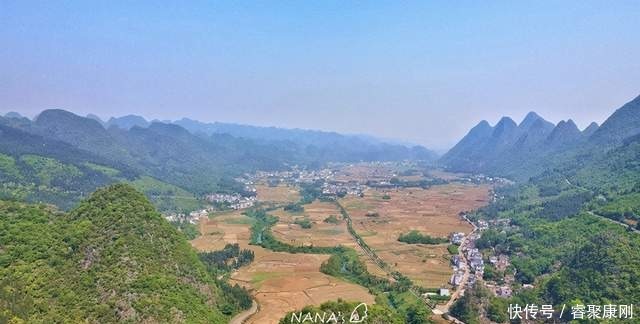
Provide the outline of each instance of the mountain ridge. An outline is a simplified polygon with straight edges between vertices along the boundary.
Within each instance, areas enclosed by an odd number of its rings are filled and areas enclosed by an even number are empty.
[[[557,125],[553,125],[534,112],[529,112],[517,127],[512,119],[505,116],[492,128],[487,121],[482,121],[474,127],[451,149],[440,158],[438,163],[449,170],[456,171],[500,175],[524,181],[551,165],[560,166],[576,156],[584,156],[585,152],[605,152],[620,145],[628,138],[640,134],[640,95],[613,112],[609,118],[600,126],[594,122],[581,131],[572,119],[560,121]]]

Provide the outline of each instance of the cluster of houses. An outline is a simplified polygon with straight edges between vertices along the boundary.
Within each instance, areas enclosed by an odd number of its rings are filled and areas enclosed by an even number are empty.
[[[489,262],[497,269],[501,271],[505,271],[510,264],[508,255],[501,254],[497,256],[492,256],[489,258]]]
[[[506,274],[500,284],[489,282],[487,283],[487,287],[491,289],[498,297],[502,297],[506,298],[511,297],[513,292],[511,287],[515,279],[513,274]],[[509,256],[502,254],[496,256],[490,256],[489,261],[498,271],[505,271],[510,265]]]
[[[232,203],[237,201],[241,199],[243,197],[239,194],[233,194],[213,193],[215,194],[210,194],[205,197],[208,201],[218,203]]]
[[[216,193],[214,194],[210,194],[206,196],[207,200],[213,203],[224,204],[229,208],[236,210],[241,209],[249,208],[255,205],[257,201],[256,196],[252,196],[246,197],[239,194],[226,194]]]
[[[322,195],[339,196],[350,195],[355,196],[359,196],[363,194],[365,189],[365,186],[357,184],[349,183],[331,183],[325,182],[322,187]]]
[[[255,205],[257,201],[257,197],[253,196],[249,197],[244,197],[235,203],[232,204],[228,207],[235,210],[249,208]]]
[[[288,184],[311,183],[317,181],[327,181],[332,180],[334,173],[331,169],[311,170],[300,169],[294,166],[291,170],[285,171],[259,171],[251,175],[249,174],[245,175],[247,179],[246,181],[252,181],[265,178],[270,185],[276,185],[281,183]]]
[[[455,287],[460,286],[464,280],[464,276],[468,266],[465,259],[458,255],[453,255],[451,259],[451,263],[453,268],[453,273],[450,279],[449,283]],[[450,234],[450,242],[453,244],[462,245],[465,238],[465,234],[461,232],[455,232]]]
[[[489,225],[494,228],[501,230],[507,231],[514,228],[517,228],[517,226],[511,224],[511,220],[509,219],[503,218],[501,219],[493,219],[488,222]]]
[[[481,273],[481,275],[484,271],[484,262],[482,254],[477,248],[475,248],[467,250],[467,259],[470,267],[476,274]]]
[[[476,184],[510,184],[514,183],[512,181],[505,178],[495,177],[478,174],[462,178],[461,181],[464,181]]]
[[[175,213],[164,215],[165,219],[170,222],[178,222],[187,221],[192,224],[197,224],[199,219],[202,217],[208,217],[209,213],[213,211],[213,207],[209,207],[209,208],[193,211],[188,214],[182,213]]]
[[[449,283],[455,287],[459,286],[463,283],[465,272],[470,271],[472,272],[467,279],[466,285],[469,287],[473,286],[477,281],[482,279],[484,272],[484,262],[482,254],[475,246],[475,242],[479,237],[479,233],[473,233],[468,236],[468,240],[466,244],[462,245],[465,239],[465,233],[451,233],[450,238],[451,243],[461,245],[464,256],[456,255],[452,256],[451,261],[453,269],[453,273],[450,279]]]

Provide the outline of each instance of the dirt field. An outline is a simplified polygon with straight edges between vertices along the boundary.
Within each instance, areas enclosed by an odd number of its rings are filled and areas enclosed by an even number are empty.
[[[390,165],[381,163],[380,164],[372,163],[357,163],[340,168],[335,178],[336,181],[341,181],[345,182],[354,181],[365,182],[369,180],[375,181],[388,180],[395,172],[395,168]]]
[[[249,248],[255,252],[255,260],[248,266],[242,268],[232,275],[232,281],[250,289],[260,306],[260,310],[254,315],[250,317],[247,323],[275,323],[288,312],[301,308],[307,305],[317,305],[330,300],[342,299],[369,303],[373,303],[374,299],[364,287],[353,284],[325,275],[319,271],[320,266],[329,256],[323,255],[277,253],[259,247],[248,245],[252,219],[242,215],[238,212],[231,212],[201,220],[201,230],[202,236],[192,241],[192,245],[198,249],[204,251],[221,249],[226,243],[238,243],[243,248]]]
[[[440,170],[429,170],[428,175],[435,178],[439,178],[445,180],[454,180],[464,175],[461,173],[455,173],[447,172]]]
[[[450,184],[426,189],[403,189],[387,191],[366,190],[364,198],[350,196],[339,201],[351,215],[355,229],[385,262],[424,287],[442,287],[447,285],[451,272],[446,245],[410,245],[396,241],[399,235],[414,229],[434,237],[445,237],[455,231],[470,232],[472,228],[457,215],[462,211],[473,210],[487,203],[489,186]],[[250,229],[253,219],[242,215],[239,210],[215,215],[208,219],[203,219],[200,224],[202,236],[192,241],[192,245],[202,251],[222,249],[226,243],[238,243],[241,247],[253,250],[255,254],[254,262],[233,274],[231,280],[249,289],[260,306],[260,310],[248,319],[248,323],[275,323],[288,312],[312,304],[317,305],[330,300],[342,299],[374,303],[373,298],[365,288],[322,274],[318,268],[329,256],[323,255],[277,253],[258,247],[249,245]],[[365,256],[348,232],[345,221],[334,203],[317,201],[304,206],[304,212],[292,213],[279,209],[270,213],[279,217],[279,221],[272,229],[275,237],[284,242],[295,245],[334,246],[340,244],[354,248],[360,253],[370,273],[381,276],[387,275]],[[259,200],[270,202],[298,202],[299,196],[295,188],[285,186],[271,187],[257,186]],[[389,171],[386,167],[374,168],[357,166],[349,170],[349,176],[370,177],[381,176]],[[307,217],[313,226],[306,230],[294,223],[296,219]],[[324,219],[333,214],[340,221],[336,224],[325,223]],[[370,217],[372,213],[377,213],[378,217]],[[387,194],[391,199],[382,199]]]
[[[346,222],[342,218],[340,212],[335,204],[330,202],[322,202],[316,201],[310,204],[304,205],[304,213],[292,213],[279,209],[270,213],[279,217],[279,222],[271,229],[278,240],[294,245],[332,246],[341,245],[355,247],[355,243],[347,230]],[[297,219],[303,219],[308,218],[312,223],[311,229],[305,229],[293,222]],[[323,221],[331,215],[334,215],[339,221],[337,224],[327,223]]]
[[[342,218],[341,214],[335,203],[316,201],[310,204],[304,206],[304,213],[292,213],[285,211],[281,208],[270,213],[279,217],[279,221],[272,229],[274,236],[279,240],[293,245],[314,246],[331,246],[341,245],[355,249],[359,254],[367,266],[368,270],[371,274],[384,277],[388,274],[378,267],[367,257],[348,231],[346,223]],[[306,217],[313,223],[311,229],[305,229],[293,222],[297,219],[302,219]],[[325,223],[324,219],[331,215],[335,215],[339,221],[337,224]]]
[[[258,200],[264,202],[273,202],[280,203],[295,202],[299,200],[300,198],[298,190],[294,187],[280,184],[279,186],[273,187],[266,185],[256,185],[257,195]]]
[[[446,237],[452,232],[470,232],[473,228],[459,217],[460,212],[475,209],[487,203],[489,187],[457,184],[435,186],[427,190],[414,188],[385,191],[367,190],[364,198],[350,197],[341,200],[341,204],[346,208],[353,220],[354,227],[370,247],[387,263],[419,284],[425,287],[445,287],[451,274],[446,245],[411,245],[396,241],[398,236],[411,230],[415,230],[434,237]],[[382,199],[386,193],[391,199]]]

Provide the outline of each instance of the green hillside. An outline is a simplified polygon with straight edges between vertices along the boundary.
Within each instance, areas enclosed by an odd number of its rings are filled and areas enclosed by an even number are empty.
[[[98,323],[132,322],[153,322],[224,323],[229,319],[220,312],[219,306],[229,304],[211,277],[186,239],[164,220],[144,196],[127,185],[115,185],[96,192],[67,214],[57,212],[41,205],[31,205],[15,202],[0,202],[0,278],[0,323],[12,320],[17,323],[89,322]]]
[[[640,233],[633,231],[633,226],[624,226],[638,221],[640,188],[640,142],[637,138],[630,138],[623,145],[613,150],[566,163],[563,167],[547,171],[518,186],[500,188],[497,194],[503,198],[476,213],[474,217],[486,219],[510,219],[513,226],[504,228],[499,227],[485,231],[476,244],[487,253],[504,253],[510,255],[517,284],[534,284],[534,289],[516,289],[514,297],[507,300],[506,304],[549,304],[556,305],[580,303],[600,305],[609,304],[634,304],[640,296],[640,283],[637,279],[640,275]],[[476,314],[457,314],[477,319],[480,309],[459,305],[457,309],[465,309]],[[503,310],[489,306],[489,317],[499,318]],[[490,305],[504,304],[504,300],[493,296]]]

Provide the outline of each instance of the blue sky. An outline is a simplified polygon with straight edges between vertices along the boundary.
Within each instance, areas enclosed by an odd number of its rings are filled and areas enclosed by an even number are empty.
[[[440,149],[451,145],[483,118],[493,123],[506,114],[518,121],[531,109],[553,122],[572,117],[582,128],[592,121],[601,122],[614,110],[640,93],[640,1],[441,1],[180,1],[172,2],[140,1],[0,1],[0,112],[15,111],[32,116],[46,108],[63,108],[81,114],[94,113],[104,118],[132,113],[159,119],[189,117],[205,121],[219,121],[332,130],[409,140]]]

